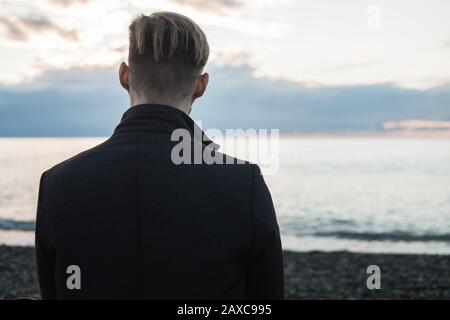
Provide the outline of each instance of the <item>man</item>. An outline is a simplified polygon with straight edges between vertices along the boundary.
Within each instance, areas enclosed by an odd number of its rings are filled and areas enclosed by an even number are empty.
[[[283,265],[279,231],[271,198],[258,167],[252,164],[226,161],[209,164],[204,161],[178,163],[174,160],[173,151],[180,141],[173,141],[172,132],[180,129],[190,133],[189,146],[210,152],[217,159],[226,157],[216,151],[217,147],[202,133],[198,139],[193,133],[199,129],[188,115],[195,100],[204,94],[208,81],[208,73],[202,73],[210,52],[206,37],[197,24],[185,16],[168,12],[161,12],[146,16],[138,16],[130,26],[129,66],[122,62],[119,73],[120,83],[129,93],[131,107],[123,116],[113,135],[106,142],[59,164],[44,173],[41,179],[37,214],[36,237],[37,265],[42,298],[50,299],[283,299]]]

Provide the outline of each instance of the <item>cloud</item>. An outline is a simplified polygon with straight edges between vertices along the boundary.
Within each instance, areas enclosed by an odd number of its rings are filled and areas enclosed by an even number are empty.
[[[54,33],[67,40],[75,41],[78,40],[78,35],[76,31],[65,29],[56,24],[46,17],[38,14],[33,14],[35,15],[9,17],[5,15],[0,15],[0,25],[4,26],[7,32],[7,36],[10,40],[21,41],[27,41],[32,33],[50,32]]]
[[[37,78],[31,83],[24,85],[0,87],[0,136],[102,136],[111,134],[114,127],[120,119],[121,114],[127,109],[128,100],[125,91],[120,87],[117,77],[117,70],[109,68],[87,70],[75,69],[49,72]]]
[[[211,50],[211,61],[220,65],[242,66],[249,65],[255,68],[255,75],[271,77],[281,77],[301,83],[316,83],[320,85],[346,85],[390,82],[414,88],[427,88],[449,81],[449,64],[444,46],[448,36],[443,30],[448,23],[442,16],[431,17],[429,11],[420,24],[406,25],[417,31],[408,34],[432,32],[433,21],[439,22],[438,34],[421,44],[412,37],[402,37],[404,21],[397,21],[392,27],[391,32],[363,34],[364,22],[351,5],[327,6],[323,0],[316,4],[306,5],[303,1],[281,0],[161,0],[154,1],[130,0],[42,0],[30,1],[0,0],[0,48],[2,61],[14,60],[14,67],[3,67],[9,62],[0,63],[0,82],[27,80],[23,75],[34,75],[52,68],[68,68],[87,64],[99,67],[114,64],[125,57],[128,40],[127,28],[133,16],[139,12],[149,13],[161,9],[181,11],[190,16],[202,26],[210,40]],[[416,48],[427,45],[431,50],[421,51]],[[223,52],[230,49],[234,52]]]
[[[336,66],[329,68],[324,70],[328,72],[338,71],[352,69],[357,69],[374,66],[380,63],[380,61],[375,59],[355,59],[355,60],[345,63],[336,65]]]
[[[248,1],[244,0],[170,0],[170,1],[178,4],[190,6],[200,11],[217,12],[222,12],[228,9],[240,8],[244,6]]]
[[[443,86],[425,90],[404,89],[390,85],[371,85],[309,88],[289,81],[255,78],[248,67],[224,67],[210,68],[210,82],[206,95],[194,104],[193,118],[203,122],[203,128],[217,128],[223,130],[229,128],[277,128],[284,132],[375,132],[384,130],[383,125],[389,121],[398,122],[409,119],[420,119],[432,121],[450,121],[450,86]],[[88,70],[78,69],[50,72],[26,85],[0,87],[0,136],[105,136],[111,134],[128,105],[128,96],[118,83],[116,68],[105,68]]]
[[[7,16],[0,15],[0,26],[3,26],[6,30],[6,34],[7,38],[12,40],[23,41],[27,40],[28,37],[26,32],[23,27],[23,26],[19,25],[11,18]]]
[[[395,121],[391,121],[384,123],[384,129],[389,130],[450,130],[450,121],[424,120],[418,120],[410,119],[412,120]]]
[[[234,67],[245,66],[251,66],[254,56],[250,52],[243,50],[238,50],[234,49],[232,50],[228,49],[226,50],[218,50],[211,52],[210,61],[216,66],[224,66],[226,65]]]
[[[53,32],[66,39],[75,41],[79,39],[76,31],[70,30],[66,30],[62,28],[56,24],[52,22],[47,18],[43,16],[35,15],[36,16],[22,17],[18,19],[27,29],[31,29],[35,31],[42,32]]]
[[[61,6],[68,6],[79,3],[86,3],[92,0],[47,0],[49,3]]]
[[[210,71],[210,84],[205,98],[200,101],[194,109],[194,115],[202,119],[207,127],[230,128],[279,128],[283,132],[330,132],[353,131],[382,131],[384,123],[388,121],[399,121],[407,119],[450,120],[450,86],[446,85],[425,90],[406,89],[389,84],[309,87],[285,80],[276,80],[265,78],[255,78],[247,67],[232,68],[224,67]]]

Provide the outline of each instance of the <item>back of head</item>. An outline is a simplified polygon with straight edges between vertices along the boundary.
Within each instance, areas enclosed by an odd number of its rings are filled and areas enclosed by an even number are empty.
[[[162,98],[169,97],[175,100],[184,99],[194,91],[198,78],[207,62],[209,54],[209,47],[206,36],[197,24],[187,17],[180,14],[169,12],[157,12],[148,16],[140,15],[132,22],[129,28],[129,64],[130,70],[129,79],[130,93],[143,97],[150,95]]]

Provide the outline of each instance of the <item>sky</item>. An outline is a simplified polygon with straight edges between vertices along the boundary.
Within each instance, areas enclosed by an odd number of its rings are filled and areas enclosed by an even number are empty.
[[[45,0],[0,0],[0,135],[8,136],[47,135],[109,135],[128,105],[127,96],[116,81],[119,62],[126,60],[128,40],[128,24],[138,14],[164,10],[182,13],[197,21],[207,35],[211,49],[210,60],[205,70],[211,74],[210,88],[204,98],[195,105],[192,116],[208,126],[220,128],[251,127],[278,128],[284,131],[312,132],[335,131],[382,131],[386,122],[420,119],[436,121],[450,121],[450,0],[344,0],[340,1],[266,0]]]

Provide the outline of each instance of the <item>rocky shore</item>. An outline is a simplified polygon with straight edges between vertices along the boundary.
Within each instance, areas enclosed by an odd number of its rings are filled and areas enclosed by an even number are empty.
[[[450,256],[429,255],[367,254],[340,252],[312,252],[304,253],[285,251],[286,299],[450,299]],[[14,299],[18,297],[39,297],[33,247],[18,247],[0,246],[0,299]],[[366,269],[370,265],[376,265],[380,267],[381,273],[381,289],[369,290],[366,285],[366,281],[369,276]]]

